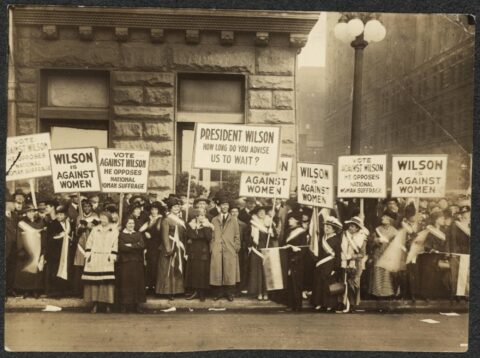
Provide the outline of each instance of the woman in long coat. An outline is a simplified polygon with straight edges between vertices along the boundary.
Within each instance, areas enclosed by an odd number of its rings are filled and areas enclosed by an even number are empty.
[[[60,206],[55,209],[55,219],[47,223],[46,236],[46,249],[45,253],[46,267],[46,294],[50,297],[59,297],[67,295],[69,291],[68,272],[68,249],[71,239],[72,232],[70,222],[66,217],[67,209],[65,206]]]
[[[327,217],[324,224],[324,236],[319,240],[318,251],[318,259],[315,265],[313,280],[312,300],[315,310],[324,312],[329,311],[333,312],[338,306],[338,296],[330,292],[330,285],[341,280],[341,259],[342,225],[340,221],[333,217]]]
[[[118,248],[118,229],[116,225],[112,223],[112,219],[110,214],[106,212],[102,212],[99,216],[100,224],[93,228],[87,240],[85,252],[86,252],[86,262],[82,278],[84,281],[84,300],[87,302],[93,302],[92,313],[96,313],[98,308],[98,303],[105,304],[107,313],[110,313],[110,306],[114,303],[115,287],[115,261],[117,260]]]
[[[39,291],[43,289],[44,285],[43,265],[44,261],[45,243],[45,237],[44,230],[45,226],[43,220],[39,218],[33,205],[27,204],[24,210],[27,215],[18,222],[17,255],[15,281],[14,288],[19,291],[23,291],[25,297],[32,293],[36,299],[39,295]]]
[[[212,225],[207,218],[205,209],[197,209],[195,215],[196,217],[191,220],[187,226],[187,248],[188,260],[186,281],[186,285],[194,290],[194,294],[186,299],[189,299],[199,297],[202,302],[205,300],[205,291],[209,288],[210,262],[210,250],[209,246],[212,238]]]
[[[181,208],[181,203],[178,198],[170,197],[167,203],[169,214],[162,220],[161,227],[161,236],[162,240],[159,249],[159,255],[157,277],[155,292],[162,295],[168,295],[171,300],[173,300],[173,295],[184,293],[184,277],[186,252],[185,247],[186,227],[184,221],[180,218]]]
[[[277,236],[275,233],[274,225],[270,225],[272,221],[271,217],[266,215],[267,208],[261,207],[256,207],[252,213],[251,228],[251,239],[250,246],[252,247],[252,251],[250,255],[250,264],[248,292],[252,295],[257,295],[257,300],[268,300],[268,296],[266,288],[265,277],[263,267],[263,259],[261,256],[261,249],[269,247],[274,247],[278,246],[277,241]]]
[[[397,233],[396,229],[393,225],[397,218],[391,211],[385,211],[381,218],[381,225],[376,228],[373,238],[373,243],[374,245],[372,254],[373,266],[370,282],[369,293],[378,298],[383,297],[389,297],[395,294],[394,290],[393,277],[392,273],[382,267],[377,265],[380,259],[389,245],[395,237]]]
[[[119,233],[118,244],[119,255],[118,259],[117,268],[118,277],[117,278],[117,286],[122,313],[126,311],[127,306],[134,306],[136,311],[140,313],[141,311],[139,304],[146,302],[145,287],[143,251],[145,247],[145,244],[142,233],[134,231],[135,223],[134,217],[128,218],[124,229]]]
[[[146,253],[145,257],[146,261],[146,274],[145,281],[147,290],[154,294],[157,277],[158,264],[159,252],[159,248],[161,244],[161,224],[163,216],[163,208],[159,202],[154,202],[150,207],[150,214],[148,218],[147,227],[145,231],[145,239]]]

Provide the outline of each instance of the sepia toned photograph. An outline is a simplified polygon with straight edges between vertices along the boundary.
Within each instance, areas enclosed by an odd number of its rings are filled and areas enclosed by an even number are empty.
[[[143,7],[46,6],[33,4],[8,6],[7,69],[6,122],[4,207],[4,351],[9,352],[185,352],[237,350],[439,352],[468,352],[469,344],[470,261],[474,104],[475,17],[470,14],[349,12]]]

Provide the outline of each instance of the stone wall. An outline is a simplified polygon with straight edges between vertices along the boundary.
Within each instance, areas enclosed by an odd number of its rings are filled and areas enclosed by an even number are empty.
[[[39,70],[48,68],[67,69],[101,69],[111,72],[111,122],[110,143],[115,148],[151,150],[151,165],[148,189],[163,194],[174,190],[175,122],[175,79],[178,72],[225,73],[240,73],[246,75],[246,123],[257,124],[280,125],[282,129],[281,155],[295,157],[295,73],[297,48],[290,46],[288,34],[271,34],[267,44],[257,45],[254,33],[238,33],[230,46],[222,43],[219,32],[199,32],[198,43],[187,44],[184,31],[167,30],[159,42],[153,41],[150,29],[120,31],[110,28],[94,28],[91,35],[81,37],[77,27],[58,27],[45,29],[40,26],[17,26],[16,35],[17,113],[16,135],[35,133],[38,129],[37,96],[39,89]]]

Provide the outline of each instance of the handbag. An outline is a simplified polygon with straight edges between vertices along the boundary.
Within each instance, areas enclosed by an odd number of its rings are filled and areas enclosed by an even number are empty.
[[[336,282],[329,285],[329,291],[331,295],[340,295],[344,293],[346,288],[344,283],[340,282]]]
[[[445,270],[450,269],[450,261],[447,259],[442,259],[438,260],[438,268],[442,270]]]

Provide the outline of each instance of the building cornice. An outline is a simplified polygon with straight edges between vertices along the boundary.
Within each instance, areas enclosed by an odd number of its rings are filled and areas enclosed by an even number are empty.
[[[15,6],[13,19],[16,25],[68,26],[130,28],[171,29],[213,31],[234,31],[249,32],[286,33],[300,35],[308,35],[318,19],[320,12],[297,12],[241,10],[193,9],[138,8],[86,7],[56,6]]]

